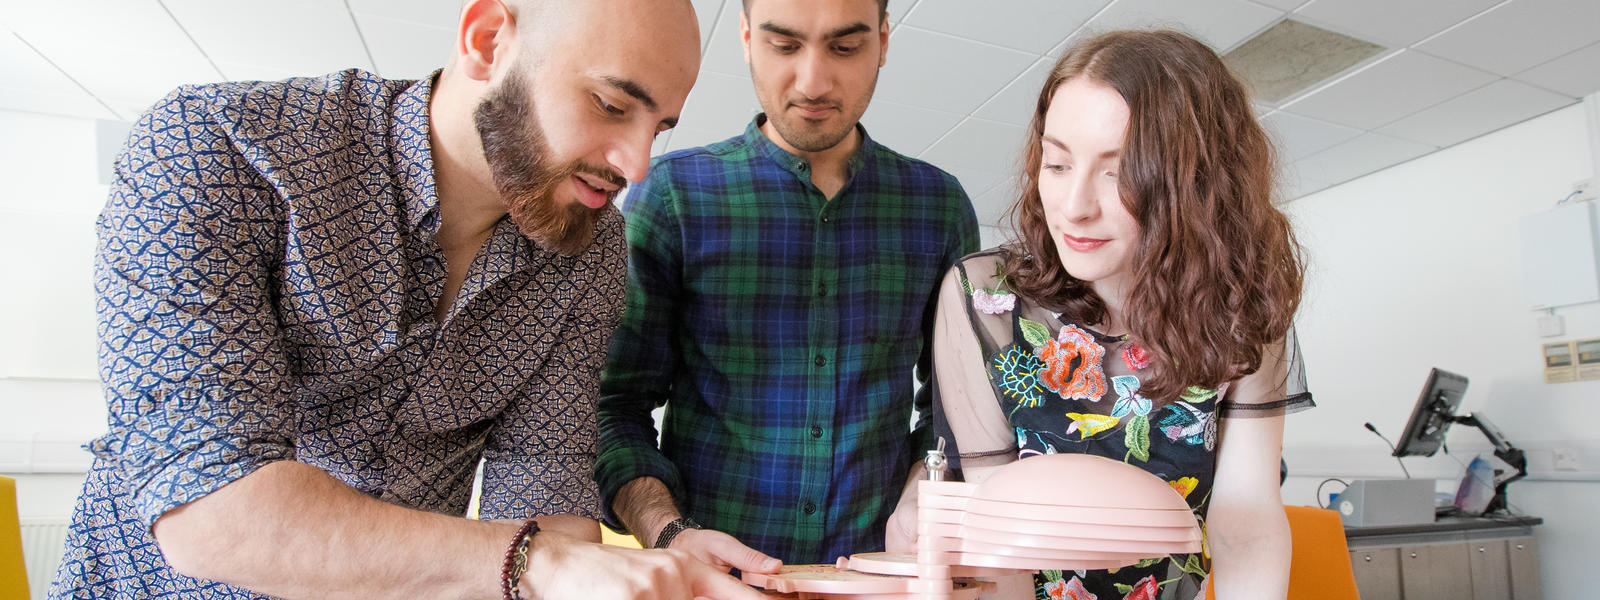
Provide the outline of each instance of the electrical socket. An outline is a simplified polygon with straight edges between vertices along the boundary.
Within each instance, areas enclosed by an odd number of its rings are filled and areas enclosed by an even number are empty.
[[[1576,471],[1580,469],[1577,453],[1574,449],[1568,448],[1556,448],[1552,450],[1553,460],[1553,469],[1557,471]]]

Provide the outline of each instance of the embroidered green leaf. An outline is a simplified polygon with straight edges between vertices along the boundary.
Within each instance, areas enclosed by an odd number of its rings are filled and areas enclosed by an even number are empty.
[[[1135,566],[1135,568],[1146,568],[1168,559],[1166,558],[1148,558],[1139,561]]]
[[[1025,340],[1032,346],[1039,347],[1048,342],[1051,338],[1048,328],[1041,323],[1026,318],[1022,318],[1019,323]]]
[[[1211,389],[1202,388],[1197,386],[1191,386],[1180,395],[1181,399],[1190,403],[1200,403],[1210,399],[1216,396],[1216,391]]]
[[[961,277],[961,281],[963,288],[967,295],[973,295],[974,289],[970,281],[963,275]]]
[[[1129,451],[1129,456],[1137,458],[1141,461],[1148,461],[1150,445],[1149,438],[1149,418],[1144,415],[1136,415],[1129,419],[1125,429],[1125,444]]]
[[[1202,576],[1208,575],[1202,566],[1199,555],[1195,554],[1190,554],[1185,562],[1180,565],[1180,569],[1184,572]]]
[[[1131,585],[1122,583],[1115,583],[1114,585],[1119,593],[1125,594],[1129,594],[1133,591],[1133,587]]]
[[[1063,572],[1060,570],[1043,570],[1041,573],[1044,579],[1049,580],[1060,580],[1064,579]]]

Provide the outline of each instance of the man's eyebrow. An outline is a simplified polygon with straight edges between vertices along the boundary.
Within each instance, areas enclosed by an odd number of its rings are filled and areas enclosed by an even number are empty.
[[[759,27],[761,30],[787,37],[802,39],[805,37],[793,30],[770,22],[764,22]]]
[[[853,24],[840,27],[823,36],[825,40],[829,40],[836,39],[860,33],[871,32],[872,28],[864,23],[858,22]]]
[[[634,81],[628,79],[612,76],[603,76],[603,81],[632,97],[642,102],[648,110],[654,111],[658,109],[658,105],[650,94],[645,90],[643,86]]]
[[[823,35],[822,40],[831,40],[860,33],[873,31],[871,27],[864,23],[858,22],[837,28]],[[784,26],[769,22],[761,23],[760,29],[777,35],[804,40],[806,36],[797,31]]]

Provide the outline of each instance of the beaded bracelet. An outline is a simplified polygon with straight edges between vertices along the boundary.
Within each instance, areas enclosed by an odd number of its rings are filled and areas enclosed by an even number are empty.
[[[528,553],[532,538],[540,530],[535,520],[529,519],[523,523],[512,539],[511,543],[507,550],[502,566],[501,579],[501,587],[504,600],[521,600],[518,590],[520,578],[526,571],[528,566]]]

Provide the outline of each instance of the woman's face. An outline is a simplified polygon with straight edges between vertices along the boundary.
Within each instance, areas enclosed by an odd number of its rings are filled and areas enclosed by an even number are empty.
[[[1107,299],[1117,303],[1124,288],[1123,280],[1131,271],[1131,259],[1140,235],[1139,225],[1123,204],[1118,189],[1118,172],[1131,111],[1119,93],[1110,87],[1082,76],[1065,81],[1056,91],[1047,110],[1042,139],[1042,157],[1038,185],[1049,230],[1054,239],[1062,265],[1075,278],[1092,283],[1098,294],[1120,296]]]

